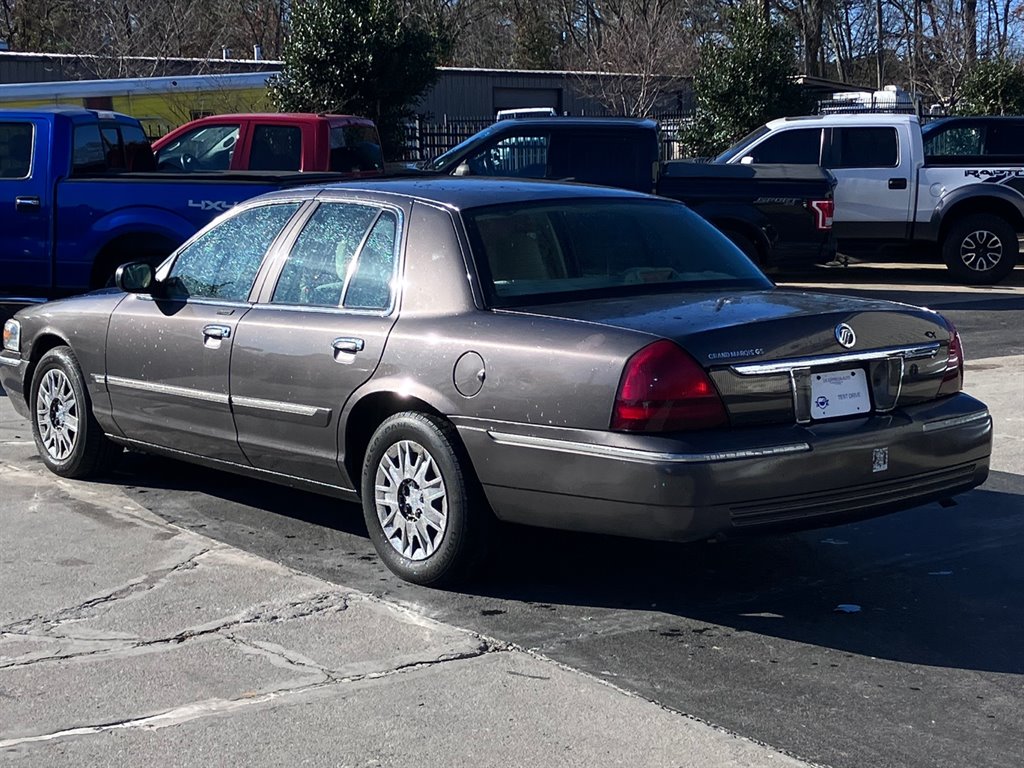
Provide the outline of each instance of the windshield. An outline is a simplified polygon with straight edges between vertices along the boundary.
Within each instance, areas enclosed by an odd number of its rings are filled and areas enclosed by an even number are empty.
[[[725,151],[713,159],[715,163],[728,163],[737,158],[742,157],[748,147],[770,131],[766,125],[762,125]]]
[[[441,170],[452,161],[480,143],[484,141],[494,132],[495,126],[491,126],[471,136],[427,163],[425,167],[429,170],[433,170],[437,171]]]
[[[650,199],[577,199],[493,206],[463,213],[481,280],[493,306],[520,306],[541,301],[575,300],[590,297],[718,288],[741,289],[769,289],[772,284],[732,243],[701,218],[679,203]]]

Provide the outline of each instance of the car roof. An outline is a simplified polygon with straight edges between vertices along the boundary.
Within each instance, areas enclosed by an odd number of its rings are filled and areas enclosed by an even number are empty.
[[[577,117],[559,116],[550,117],[539,116],[535,117],[509,118],[498,121],[493,126],[500,125],[503,130],[510,127],[520,126],[532,128],[543,127],[579,127],[583,126],[618,127],[630,127],[652,129],[657,128],[657,122],[651,119],[615,117]]]
[[[801,122],[811,124],[811,128],[815,122],[825,122],[829,124],[859,123],[873,125],[901,125],[910,122],[914,123],[919,122],[916,115],[901,113],[883,113],[861,112],[783,117],[768,122],[767,127],[774,129],[786,126],[798,126]]]
[[[651,195],[626,190],[555,181],[458,177],[440,176],[430,177],[370,179],[282,190],[262,196],[256,200],[268,200],[276,198],[317,197],[329,198],[350,195],[370,195],[383,199],[391,197],[397,202],[410,199],[459,210],[509,203],[572,198],[582,199],[591,198],[658,199]]]

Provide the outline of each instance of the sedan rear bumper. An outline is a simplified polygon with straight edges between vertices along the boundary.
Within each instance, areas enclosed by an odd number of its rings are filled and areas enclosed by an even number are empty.
[[[647,538],[683,541],[767,528],[812,527],[887,513],[952,496],[981,484],[987,478],[992,437],[992,420],[982,402],[961,394],[926,404],[851,420],[661,437],[559,429],[467,419],[455,419],[494,512],[500,519],[538,526]]]

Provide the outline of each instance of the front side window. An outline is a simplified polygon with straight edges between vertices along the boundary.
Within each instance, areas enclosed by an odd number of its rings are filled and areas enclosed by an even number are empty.
[[[238,141],[240,130],[240,124],[224,124],[199,127],[190,131],[163,147],[157,154],[157,165],[162,170],[186,172],[199,171],[223,171],[229,169]]]
[[[249,170],[270,171],[299,171],[301,167],[301,130],[298,126],[278,125],[257,125],[253,132],[249,164]]]
[[[834,128],[830,168],[887,168],[899,166],[898,139],[896,129],[887,127]]]
[[[271,299],[272,303],[337,308],[341,306],[346,284],[350,279],[355,257],[370,228],[381,211],[377,208],[365,205],[336,203],[323,203],[317,208],[300,234],[283,268]]]
[[[770,288],[771,284],[747,258],[720,233],[681,204],[651,200],[596,199],[500,205],[463,212],[474,258],[490,301],[495,306],[516,306],[544,300],[574,300],[594,297],[719,288],[737,289]]]
[[[198,298],[243,301],[247,299],[266,252],[300,204],[296,202],[256,206],[234,215],[212,228],[178,253],[166,282],[168,295],[177,298]]]
[[[469,174],[476,175],[525,178],[543,178],[547,175],[549,137],[545,134],[510,136],[489,145],[469,158],[467,162]]]
[[[761,143],[746,152],[744,156],[750,156],[754,163],[806,164],[813,165],[819,164],[821,144],[821,129],[793,129],[783,131],[766,139]]]
[[[30,175],[33,147],[33,125],[29,123],[0,123],[0,179],[21,179],[26,178]]]

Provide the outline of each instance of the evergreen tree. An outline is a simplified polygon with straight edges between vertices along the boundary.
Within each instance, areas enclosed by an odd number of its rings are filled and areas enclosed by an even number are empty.
[[[402,146],[402,124],[423,94],[436,80],[436,67],[447,42],[415,17],[404,17],[396,0],[304,0],[294,6],[290,20],[291,32],[285,43],[282,72],[270,85],[270,94],[279,111],[359,114],[374,119],[381,133],[386,155],[393,156]]]
[[[970,70],[964,80],[956,106],[958,114],[971,115],[1024,115],[1024,69],[1019,62],[1013,62],[1003,57],[989,61],[976,63]]]
[[[693,80],[697,113],[692,125],[682,131],[681,139],[688,153],[699,156],[717,154],[759,125],[778,117],[805,113],[810,106],[801,90],[795,83],[795,36],[788,26],[767,18],[754,3],[746,3],[729,12],[728,38],[710,41],[701,47],[699,64]]]

